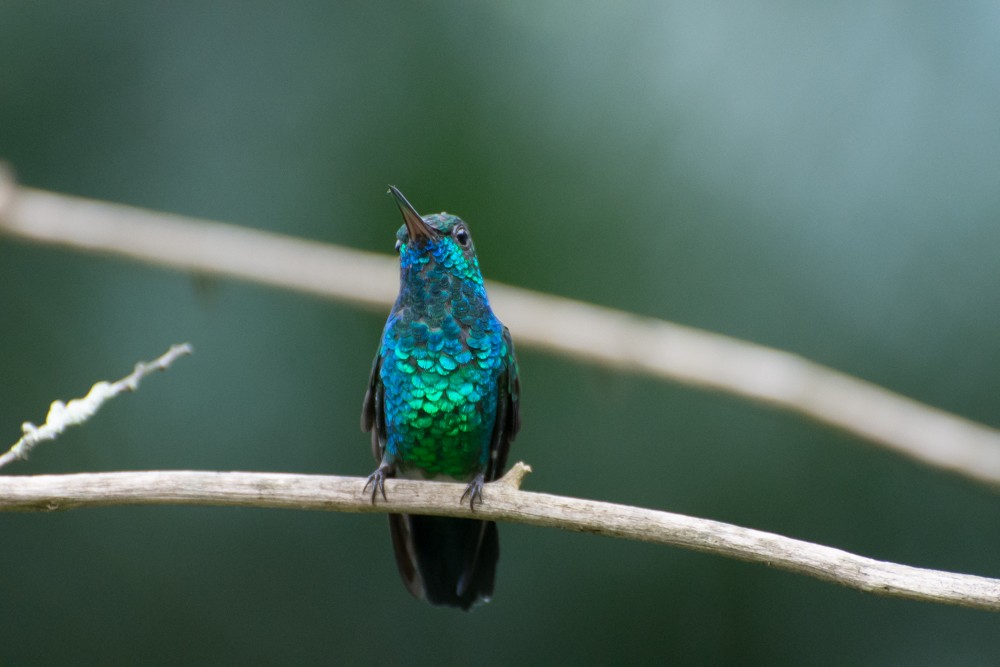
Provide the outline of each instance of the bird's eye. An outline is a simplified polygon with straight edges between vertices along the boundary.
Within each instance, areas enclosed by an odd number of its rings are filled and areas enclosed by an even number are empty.
[[[402,242],[401,241],[397,239],[395,243],[395,250],[398,254],[402,246]]]
[[[454,230],[454,237],[459,244],[464,248],[468,248],[471,242],[471,238],[466,228],[461,225]]]

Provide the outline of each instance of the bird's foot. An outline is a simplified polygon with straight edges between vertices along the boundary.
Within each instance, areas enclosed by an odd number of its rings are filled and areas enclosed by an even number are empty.
[[[372,504],[375,504],[377,495],[381,493],[383,500],[387,500],[384,485],[385,480],[394,476],[395,470],[394,466],[382,463],[374,472],[368,476],[366,483],[363,489],[363,493],[367,491],[370,485],[372,487],[371,498]]]
[[[484,474],[480,473],[469,483],[459,502],[464,502],[468,497],[471,510],[475,510],[475,506],[477,501],[481,504],[483,501],[483,495],[482,493],[485,482]]]

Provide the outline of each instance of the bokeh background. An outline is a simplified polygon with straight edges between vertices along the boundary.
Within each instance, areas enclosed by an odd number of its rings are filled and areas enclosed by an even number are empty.
[[[1000,426],[1000,41],[997,3],[522,2],[0,3],[0,155],[27,185],[389,253],[400,221],[385,184],[397,183],[422,212],[449,210],[471,222],[485,273],[497,280],[709,329],[794,352],[992,426]],[[384,517],[204,508],[119,508],[0,516],[0,664],[588,664],[988,664],[1000,657],[1000,615],[876,597],[763,567],[681,550],[513,525],[501,526],[502,558],[495,600],[467,615],[411,600],[397,578]],[[149,469],[259,470],[366,475],[374,466],[357,416],[383,316],[302,295],[0,240],[0,442],[15,442],[23,420],[42,421],[50,400],[71,398],[184,340],[197,348],[190,357],[3,474]],[[738,399],[586,366],[521,348],[524,427],[511,456],[534,465],[526,488],[665,509],[750,526],[907,564],[1000,577],[1000,494],[916,465],[838,432]]]

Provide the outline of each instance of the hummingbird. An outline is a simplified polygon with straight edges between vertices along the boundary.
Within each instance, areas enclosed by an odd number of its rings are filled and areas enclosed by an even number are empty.
[[[384,480],[394,477],[459,481],[468,484],[459,502],[481,503],[484,484],[502,476],[510,444],[519,430],[520,381],[511,334],[491,310],[469,228],[459,217],[445,213],[421,216],[395,186],[389,187],[405,223],[397,231],[395,247],[400,259],[400,291],[385,324],[362,407],[361,430],[371,433],[371,449],[379,467],[366,479],[365,492],[371,487],[372,504],[379,493],[385,498]],[[397,566],[409,593],[433,604],[467,609],[492,597],[499,550],[498,529],[493,521],[392,513],[388,520]]]

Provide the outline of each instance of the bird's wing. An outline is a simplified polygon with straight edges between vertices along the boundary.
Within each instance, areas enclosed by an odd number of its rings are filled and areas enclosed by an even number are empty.
[[[519,372],[510,331],[504,326],[503,339],[506,349],[503,367],[497,385],[497,413],[490,448],[490,461],[485,475],[486,481],[492,481],[503,475],[506,464],[510,442],[514,440],[520,426],[519,404],[520,392]]]
[[[381,356],[377,350],[373,363],[367,391],[364,398],[361,417],[361,427],[363,432],[371,432],[371,445],[373,455],[376,461],[381,462],[384,451],[386,439],[386,431],[384,409],[384,388],[380,373],[382,361]]]

